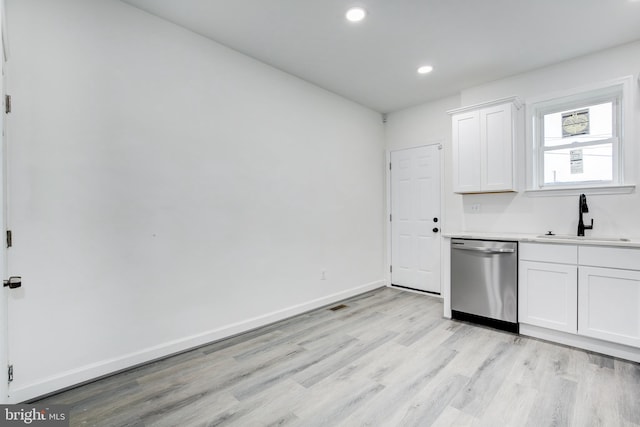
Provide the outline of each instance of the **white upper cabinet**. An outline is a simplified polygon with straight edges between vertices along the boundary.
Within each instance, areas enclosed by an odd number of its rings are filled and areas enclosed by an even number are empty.
[[[480,126],[479,111],[473,111],[452,115],[452,122],[453,154],[454,188],[454,192],[476,192],[480,191],[481,176],[480,152]]]
[[[453,167],[453,188],[456,193],[472,193],[517,191],[517,182],[515,170],[517,148],[518,130],[521,125],[518,112],[522,105],[517,98],[509,98],[488,103],[449,111],[452,117]]]
[[[514,146],[515,140],[513,120],[515,106],[510,103],[486,108],[480,110],[480,145],[481,149],[480,158],[481,179],[480,184],[481,191],[498,191],[515,190],[514,163]]]

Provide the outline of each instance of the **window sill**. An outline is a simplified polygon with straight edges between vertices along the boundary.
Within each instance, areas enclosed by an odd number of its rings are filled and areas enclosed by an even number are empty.
[[[530,197],[546,197],[561,196],[578,195],[583,193],[588,195],[595,194],[629,194],[635,192],[635,184],[629,185],[603,186],[591,186],[554,188],[534,189],[525,190],[525,194]]]

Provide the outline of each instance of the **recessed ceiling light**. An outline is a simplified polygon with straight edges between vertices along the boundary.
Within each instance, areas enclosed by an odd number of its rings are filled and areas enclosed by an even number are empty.
[[[359,7],[353,7],[347,11],[345,17],[346,15],[347,20],[351,21],[352,22],[357,22],[361,21],[365,18],[366,14],[366,12],[363,8]]]
[[[420,74],[427,74],[433,71],[433,67],[429,65],[425,65],[418,68],[417,71]]]

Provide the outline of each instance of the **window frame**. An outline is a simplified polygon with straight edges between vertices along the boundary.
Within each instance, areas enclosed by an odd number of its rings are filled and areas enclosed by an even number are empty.
[[[622,78],[586,87],[578,88],[529,100],[527,106],[527,192],[554,192],[575,190],[594,189],[612,189],[615,193],[617,188],[627,192],[625,184],[625,155],[629,154],[624,142],[630,140],[632,120],[631,86],[633,78],[629,76]],[[587,145],[600,145],[610,141],[612,145],[612,179],[607,181],[602,180],[553,183],[544,184],[544,155],[550,148],[558,150],[558,146],[552,147],[544,147],[544,115],[577,109],[606,102],[613,102],[612,111],[613,120],[612,137],[596,141],[581,143]],[[572,144],[566,144],[567,149]]]

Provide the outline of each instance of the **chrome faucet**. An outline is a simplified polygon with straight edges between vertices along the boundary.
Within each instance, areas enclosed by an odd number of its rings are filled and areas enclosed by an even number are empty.
[[[580,194],[579,199],[579,221],[578,225],[577,236],[584,236],[585,229],[593,229],[593,218],[590,225],[585,225],[583,221],[583,213],[588,213],[589,211],[587,203],[585,194]]]

